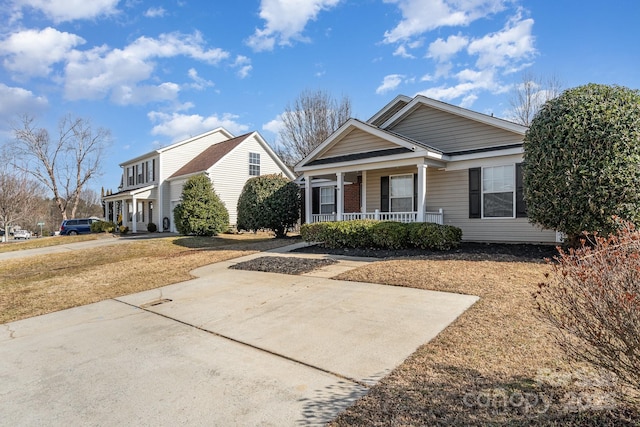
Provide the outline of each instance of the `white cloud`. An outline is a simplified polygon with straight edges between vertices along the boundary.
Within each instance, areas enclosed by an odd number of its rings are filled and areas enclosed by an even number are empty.
[[[468,49],[468,53],[472,55],[478,55],[478,59],[476,65],[480,68],[513,66],[513,63],[530,58],[535,55],[534,38],[532,34],[533,19],[523,19],[519,13],[517,16],[513,17],[501,31],[493,33],[472,41],[469,45]]]
[[[6,118],[10,118],[11,115],[27,113],[34,114],[45,109],[48,105],[48,100],[44,97],[34,95],[31,91],[17,87],[10,87],[0,82],[0,99],[3,99],[0,103],[0,117]]]
[[[508,0],[383,0],[387,3],[397,4],[403,14],[403,20],[393,29],[384,33],[384,41],[388,43],[395,43],[399,41],[411,39],[413,37],[438,28],[448,26],[465,26],[478,19],[503,10]]]
[[[66,67],[65,96],[70,100],[87,99],[99,99],[111,94],[113,102],[123,103],[129,99],[136,103],[144,103],[145,94],[149,96],[149,101],[163,99],[173,99],[178,89],[171,83],[152,86],[143,86],[140,91],[132,89],[151,78],[156,66],[154,60],[160,58],[170,58],[178,56],[185,56],[211,64],[216,64],[228,57],[229,53],[217,48],[207,50],[199,33],[188,35],[179,33],[161,34],[158,38],[141,37],[123,49],[110,49],[106,46],[100,46],[83,52],[75,50],[69,54],[68,62]],[[135,96],[125,96],[130,89]]]
[[[310,20],[315,20],[320,12],[324,10],[328,10],[336,6],[341,0],[307,0],[303,1],[281,0],[261,0],[260,12],[260,16],[265,22],[264,28],[255,30],[254,34],[250,36],[246,43],[256,51],[272,50],[276,44],[281,45],[289,45],[292,40],[304,40],[302,33],[305,27]]]
[[[51,73],[53,65],[66,59],[73,48],[85,43],[84,39],[74,34],[59,31],[53,28],[48,27],[42,30],[27,30],[16,32],[0,42],[0,54],[5,56],[3,63],[4,67],[15,74],[16,79],[33,76],[46,76]]]
[[[171,114],[167,113],[153,111],[148,114],[149,119],[155,124],[150,132],[154,135],[161,135],[170,137],[174,141],[179,141],[217,128],[222,127],[235,135],[241,134],[248,131],[249,127],[237,121],[238,116],[229,113],[225,113],[220,117],[216,114],[206,117],[196,114],[191,115],[176,113]]]
[[[22,0],[14,0],[13,5],[14,10],[22,11],[22,9],[33,10],[39,11],[55,23],[84,19],[94,19],[99,17],[112,15],[118,13],[117,6],[120,0]]]
[[[214,83],[199,76],[197,70],[192,68],[188,70],[188,75],[194,82],[189,86],[197,90],[202,90],[206,88],[206,87],[210,87],[214,86]]]
[[[392,74],[384,77],[382,84],[376,89],[376,94],[383,94],[394,90],[402,83],[405,76],[398,74]]]
[[[450,35],[446,40],[439,38],[428,46],[428,50],[427,57],[435,59],[440,62],[444,62],[449,60],[468,45],[469,41],[467,37],[459,35]]]
[[[238,77],[242,79],[248,77],[253,68],[251,64],[251,60],[247,57],[242,55],[238,55],[232,67],[238,68],[237,73]]]
[[[410,54],[407,50],[405,45],[399,45],[393,53],[393,56],[399,56],[403,58],[412,59],[416,58],[415,57],[414,55]]]
[[[266,131],[270,132],[276,135],[279,135],[280,131],[284,126],[284,123],[281,114],[277,116],[272,120],[262,126],[262,129]]]
[[[122,85],[113,89],[111,98],[114,103],[122,105],[139,104],[145,104],[149,102],[160,101],[167,101],[177,99],[180,90],[180,86],[171,82],[165,82],[158,85],[144,85],[132,86]]]
[[[162,17],[166,15],[166,10],[162,7],[151,7],[145,11],[144,16],[149,18],[153,18]]]
[[[443,85],[435,87],[419,92],[419,94],[432,98],[446,101],[450,101],[464,96],[462,104],[469,106],[477,99],[477,93],[481,91],[490,91],[494,93],[499,93],[504,91],[505,87],[499,84],[496,80],[495,70],[489,69],[479,71],[475,70],[466,69],[459,72],[454,76],[459,80],[457,84],[450,86]]]

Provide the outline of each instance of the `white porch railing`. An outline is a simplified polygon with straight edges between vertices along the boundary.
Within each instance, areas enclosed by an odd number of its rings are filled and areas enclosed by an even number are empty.
[[[342,216],[343,221],[353,220],[368,219],[403,222],[406,223],[417,222],[417,212],[377,212],[357,213],[344,213]],[[425,212],[425,218],[424,222],[430,222],[442,225],[443,223],[443,210],[441,209],[435,212]],[[312,214],[312,222],[331,222],[336,221],[336,214]]]

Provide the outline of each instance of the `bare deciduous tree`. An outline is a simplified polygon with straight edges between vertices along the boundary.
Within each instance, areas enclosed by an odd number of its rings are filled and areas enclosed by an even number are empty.
[[[64,117],[59,122],[57,138],[52,139],[47,130],[36,126],[33,117],[24,114],[19,125],[14,127],[15,140],[11,146],[14,157],[14,166],[30,174],[50,190],[63,219],[75,217],[81,198],[82,191],[87,183],[100,173],[100,161],[110,140],[110,132],[103,128],[93,129],[89,120],[81,118]]]
[[[532,120],[535,115],[545,102],[559,96],[562,90],[562,84],[556,75],[552,75],[547,78],[537,76],[530,72],[523,72],[521,81],[515,86],[513,91],[509,100],[512,110],[512,120],[525,126],[529,126]]]
[[[26,221],[31,225],[31,217],[34,211],[37,211],[40,203],[42,190],[40,185],[36,182],[30,179],[25,172],[8,168],[5,166],[0,169],[0,222],[4,231],[4,237],[8,236],[10,227],[17,225],[24,226],[23,222]]]
[[[351,117],[351,101],[346,95],[339,100],[334,99],[328,92],[320,90],[315,91],[305,90],[292,103],[287,105],[282,116],[283,126],[279,133],[281,147],[276,148],[277,153],[290,168],[309,154],[345,122]]]

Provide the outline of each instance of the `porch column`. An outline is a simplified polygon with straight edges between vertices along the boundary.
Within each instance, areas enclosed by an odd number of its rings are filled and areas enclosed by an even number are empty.
[[[136,233],[137,231],[137,200],[135,196],[132,196],[132,233]]]
[[[362,176],[361,191],[361,212],[366,214],[367,206],[366,194],[367,190],[367,172],[366,170],[361,172]]]
[[[109,221],[108,216],[109,206],[109,202],[103,199],[102,201],[104,205],[104,211],[103,209],[104,217],[105,221]]]
[[[427,165],[422,164],[418,164],[417,167],[418,171],[417,182],[417,222],[425,222],[426,200],[426,189]]]
[[[312,219],[312,178],[310,175],[304,174],[305,186],[305,223],[311,224],[313,222]]]
[[[336,217],[336,221],[342,221],[343,217],[344,209],[344,174],[345,173],[341,172],[336,173],[337,179],[337,186]]]

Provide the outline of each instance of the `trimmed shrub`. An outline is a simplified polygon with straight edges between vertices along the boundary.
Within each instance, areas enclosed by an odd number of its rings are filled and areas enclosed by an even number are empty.
[[[458,246],[462,237],[462,230],[452,226],[429,223],[403,223],[387,221],[363,220],[332,222],[324,222],[301,225],[301,236],[304,241],[311,242],[319,242],[328,248],[372,248],[376,247],[388,249],[404,249],[412,247],[433,250],[448,250]]]
[[[116,229],[116,224],[112,222],[104,221],[96,221],[91,223],[90,228],[90,229],[92,233],[97,233],[104,232],[113,233]]]
[[[421,249],[444,250],[449,250],[458,246],[462,237],[462,230],[457,227],[446,225],[441,225],[433,223],[412,223],[408,225],[408,237],[410,245]]]
[[[120,234],[128,234],[129,230],[130,229],[126,226],[121,225],[120,227],[119,225],[119,230]]]
[[[151,222],[147,225],[147,231],[152,233],[157,231],[157,225],[155,223]]]
[[[380,222],[374,225],[371,230],[371,236],[375,246],[386,249],[403,249],[409,247],[408,234],[408,224],[390,221],[383,221],[385,222]]]
[[[176,227],[179,233],[186,235],[207,236],[211,236],[219,234],[227,229],[229,221],[229,215],[227,209],[214,190],[211,181],[205,174],[201,174],[189,178],[184,185],[181,198],[181,203],[176,206],[174,210],[174,218]]]
[[[276,174],[255,177],[247,180],[238,201],[237,208],[238,215],[237,220],[237,226],[238,230],[256,231],[260,229],[272,230],[277,237],[284,237],[289,229],[297,223],[300,216],[300,192],[297,185],[284,176]]]
[[[524,161],[523,166],[524,192],[529,220],[544,228],[557,230],[568,234],[570,242],[575,242],[582,231],[606,233],[616,230],[617,225],[612,219],[613,214],[632,222],[640,222],[640,167],[640,91],[618,86],[588,84],[564,92],[558,97],[547,102],[535,116],[524,138]]]

